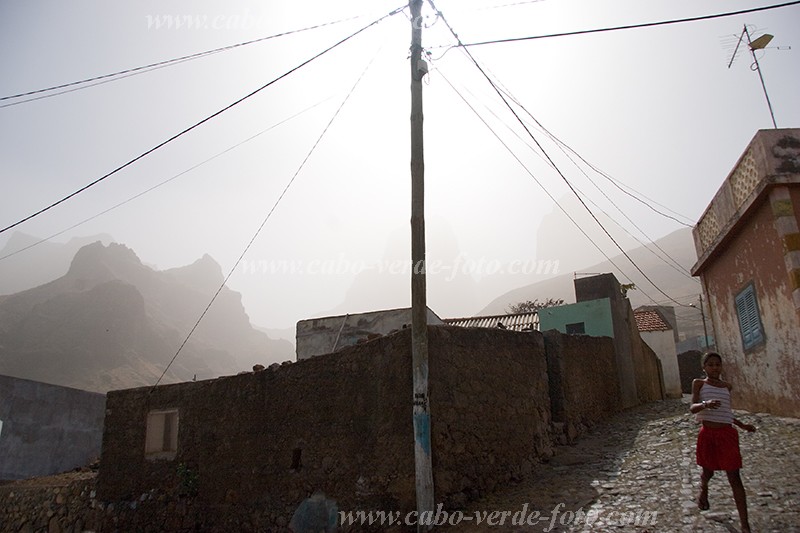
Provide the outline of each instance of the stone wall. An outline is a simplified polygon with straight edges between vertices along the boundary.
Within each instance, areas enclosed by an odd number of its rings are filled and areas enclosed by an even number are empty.
[[[293,509],[315,490],[322,490],[344,509],[364,508],[410,510],[415,508],[410,329],[332,354],[258,372],[207,381],[110,392],[97,496],[106,501],[134,500],[153,489],[177,494],[186,489],[186,469],[195,481],[195,500],[201,505],[241,506],[290,516]],[[550,453],[549,406],[544,345],[540,334],[440,326],[429,328],[431,427],[437,501],[455,505],[493,489],[498,484],[526,476],[540,456]],[[150,460],[145,457],[145,421],[149,411],[175,408],[179,410],[178,447],[174,460]]]
[[[294,509],[317,489],[337,501],[339,510],[413,510],[415,503],[410,330],[403,331],[331,354],[256,372],[204,381],[109,393],[100,475],[57,487],[16,488],[12,485],[0,486],[0,531],[117,531],[286,531]],[[551,427],[558,428],[557,441],[572,438],[621,406],[612,339],[536,332],[522,333],[493,329],[439,326],[428,328],[431,429],[435,501],[453,509],[531,474],[534,463],[553,454]],[[145,458],[146,416],[151,410],[178,408],[178,447],[173,460]],[[641,352],[642,360],[658,361],[654,354]],[[551,424],[551,404],[558,413],[557,424]]]
[[[98,490],[103,500],[129,500],[154,488],[179,493],[188,484],[177,471],[182,463],[188,471],[183,477],[195,480],[196,500],[202,504],[222,503],[284,512],[290,511],[314,490],[321,490],[347,505],[370,503],[392,508],[408,505],[408,488],[413,486],[413,438],[411,399],[410,333],[403,332],[332,354],[263,371],[205,381],[110,392],[109,397]],[[148,411],[174,408],[179,410],[177,457],[173,460],[150,460],[145,457],[145,422]]]
[[[450,506],[457,506],[511,481],[518,480],[530,475],[532,466],[543,457],[552,455],[549,427],[550,415],[546,357],[543,336],[538,332],[516,332],[484,328],[437,327],[429,328],[431,425],[436,499]]]
[[[58,479],[50,486],[33,485],[19,486],[13,483],[0,486],[0,533],[20,532],[31,533],[41,531],[54,532],[69,531],[82,532],[86,530],[95,530],[98,525],[94,519],[97,502],[93,502],[95,473],[68,476],[64,481]]]
[[[544,333],[549,379],[552,417],[556,440],[561,443],[572,442],[602,419],[621,409],[619,382],[617,378],[616,358],[613,340],[609,337],[592,337],[581,335],[567,335],[552,330]]]

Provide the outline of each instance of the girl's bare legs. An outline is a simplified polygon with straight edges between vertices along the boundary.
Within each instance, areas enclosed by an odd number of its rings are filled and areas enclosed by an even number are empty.
[[[709,469],[703,468],[701,476],[700,491],[697,498],[697,502],[699,510],[709,510],[708,493],[708,486],[709,480],[713,477],[714,471]]]
[[[740,520],[742,531],[742,533],[751,533],[749,522],[745,492],[741,478],[738,470],[726,472],[733,494]]]

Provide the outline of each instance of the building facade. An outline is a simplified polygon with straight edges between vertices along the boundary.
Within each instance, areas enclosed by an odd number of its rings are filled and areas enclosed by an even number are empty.
[[[800,129],[759,130],[701,217],[693,232],[698,259],[691,273],[700,277],[708,300],[717,348],[723,357],[725,378],[733,382],[737,406],[752,411],[763,411],[786,416],[800,416],[800,228]]]
[[[678,398],[682,396],[679,366],[677,356],[674,329],[660,311],[653,309],[637,309],[634,314],[641,339],[651,348],[660,360],[662,367],[665,393],[668,398]]]

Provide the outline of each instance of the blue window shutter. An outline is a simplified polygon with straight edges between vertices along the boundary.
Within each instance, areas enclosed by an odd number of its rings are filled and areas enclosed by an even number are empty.
[[[751,283],[736,296],[735,301],[736,311],[738,316],[743,346],[745,350],[750,348],[764,341],[762,325],[760,319],[754,288]]]

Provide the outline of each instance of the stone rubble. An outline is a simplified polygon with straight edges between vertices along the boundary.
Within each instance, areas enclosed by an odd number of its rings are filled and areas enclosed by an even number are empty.
[[[695,445],[698,426],[688,411],[689,396],[652,403],[629,409],[598,425],[592,433],[584,436],[573,446],[559,446],[550,462],[538,466],[529,480],[499,491],[471,504],[463,513],[473,520],[445,529],[468,533],[481,531],[544,532],[572,533],[585,532],[640,532],[720,533],[740,531],[738,516],[725,472],[717,472],[710,482],[710,511],[699,511],[695,502],[699,487],[699,468],[695,462]],[[736,411],[737,418],[758,428],[755,433],[740,432],[740,445],[743,457],[742,479],[747,493],[751,528],[758,533],[800,533],[800,420]],[[524,525],[510,525],[511,515],[507,516],[504,525],[475,524],[475,512],[520,511],[527,502],[528,517],[533,510],[541,513]],[[575,518],[579,510],[596,519],[590,523]],[[629,520],[639,516],[639,525]]]

